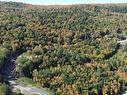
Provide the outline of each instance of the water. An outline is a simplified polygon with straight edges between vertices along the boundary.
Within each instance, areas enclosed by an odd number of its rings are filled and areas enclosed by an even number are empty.
[[[0,72],[4,79],[5,80],[9,82],[10,86],[14,87],[13,88],[14,93],[15,92],[20,90],[21,93],[25,95],[35,94],[40,95],[49,95],[49,93],[42,89],[36,87],[24,86],[20,84],[16,83],[16,78],[17,80],[16,76],[16,72],[15,67],[16,69],[16,65],[15,61],[18,56],[18,54],[13,54],[9,56],[8,56],[6,60],[5,59],[5,63],[2,68]]]

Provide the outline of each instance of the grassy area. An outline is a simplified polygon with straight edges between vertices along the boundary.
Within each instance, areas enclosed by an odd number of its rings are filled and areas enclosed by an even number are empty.
[[[51,91],[47,88],[42,88],[41,85],[35,83],[32,79],[26,77],[23,77],[19,78],[17,81],[16,79],[16,83],[20,84],[20,85],[32,87],[36,87],[45,91],[49,93],[49,95],[53,95]],[[34,95],[36,95],[35,93]],[[33,94],[32,93],[32,95],[33,95]]]
[[[9,87],[5,84],[0,84],[0,95],[8,95],[10,92]]]

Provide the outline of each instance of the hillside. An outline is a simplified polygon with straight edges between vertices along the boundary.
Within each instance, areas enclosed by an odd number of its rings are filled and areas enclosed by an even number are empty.
[[[26,77],[33,80],[37,84],[44,88],[48,88],[56,95],[117,95],[127,90],[126,88],[127,86],[127,44],[117,43],[127,39],[127,4],[107,4],[99,5],[101,4],[89,5],[83,5],[85,4],[77,5],[68,5],[45,6],[34,5],[12,2],[0,2],[0,69],[5,68],[6,59],[8,59],[8,56],[12,54],[19,53],[19,55],[14,63],[15,65],[15,70],[16,76],[19,80],[22,77]],[[8,95],[11,91],[8,84],[5,80],[1,72],[0,87],[0,93],[4,93],[1,95]],[[5,91],[1,90],[1,89],[5,89]]]

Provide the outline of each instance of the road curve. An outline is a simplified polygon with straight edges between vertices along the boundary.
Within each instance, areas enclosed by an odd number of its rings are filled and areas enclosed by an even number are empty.
[[[42,95],[49,95],[49,92],[48,92],[43,89],[37,88],[39,87],[28,86],[24,86],[20,84],[16,83],[16,77],[15,79],[16,73],[15,68],[17,67],[15,65],[17,64],[15,62],[16,58],[20,55],[16,54],[12,54],[10,55],[9,55],[5,61],[5,63],[0,71],[1,75],[3,76],[4,80],[8,81],[11,87],[13,87],[13,89],[14,93],[17,89],[19,91],[20,89],[20,92],[24,95],[29,95],[33,94]]]
[[[20,90],[21,93],[25,95],[32,95],[30,94],[34,95],[32,94],[43,95],[49,95],[49,93],[42,89],[35,87],[31,86],[33,87],[27,86],[25,86],[18,84],[14,81],[9,81],[10,84],[13,88],[14,93],[15,92],[19,90]]]

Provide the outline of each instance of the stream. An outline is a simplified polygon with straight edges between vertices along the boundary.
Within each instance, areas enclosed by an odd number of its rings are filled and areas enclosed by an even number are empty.
[[[1,71],[0,72],[3,77],[5,81],[9,82],[9,84],[13,89],[12,88],[13,92],[19,91],[24,95],[32,95],[30,94],[34,95],[32,94],[41,95],[48,95],[50,94],[46,91],[37,87],[31,86],[27,85],[29,86],[24,86],[22,85],[17,83],[16,80],[17,80],[16,76],[16,72],[15,67],[16,69],[16,62],[15,64],[16,58],[20,55],[16,54],[12,54],[10,55],[6,58],[5,63],[1,69]]]
[[[3,77],[5,81],[9,82],[9,84],[13,89],[12,88],[13,92],[19,91],[24,95],[30,95],[34,94],[39,95],[50,95],[46,90],[38,88],[39,87],[29,86],[30,85],[24,86],[16,82],[17,78],[16,69],[15,71],[16,66],[16,62],[15,64],[16,58],[20,55],[17,53],[13,54],[11,54],[6,58],[5,63],[2,68],[1,67],[0,73]],[[120,41],[116,43],[123,44],[127,42],[127,40],[123,40],[125,41]],[[121,94],[123,95],[127,95],[126,91],[125,94]]]

